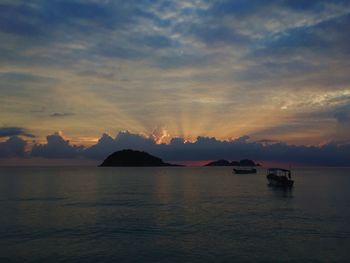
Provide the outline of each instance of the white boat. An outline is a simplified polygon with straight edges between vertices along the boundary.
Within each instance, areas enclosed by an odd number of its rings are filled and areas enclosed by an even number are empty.
[[[291,178],[291,171],[286,169],[276,168],[269,168],[267,171],[267,176],[266,176],[268,180],[270,185],[277,186],[288,187],[292,187],[294,183],[294,182]]]

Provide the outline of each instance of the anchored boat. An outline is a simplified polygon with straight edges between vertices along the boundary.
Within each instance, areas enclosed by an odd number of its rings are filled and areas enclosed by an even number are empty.
[[[291,178],[291,171],[286,169],[276,168],[269,168],[267,171],[267,178],[269,182],[269,184],[274,186],[291,187],[293,186],[294,182]]]

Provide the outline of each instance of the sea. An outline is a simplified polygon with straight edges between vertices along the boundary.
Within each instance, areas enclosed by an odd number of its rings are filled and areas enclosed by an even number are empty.
[[[291,171],[296,184],[290,190],[267,186],[266,169],[260,167],[257,174],[235,175],[230,167],[191,167],[131,168],[74,167],[1,167],[0,172],[0,262],[187,262],[350,262],[350,168],[296,168]]]

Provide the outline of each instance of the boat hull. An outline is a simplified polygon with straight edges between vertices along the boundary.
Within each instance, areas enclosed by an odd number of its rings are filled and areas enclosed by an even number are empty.
[[[277,176],[272,174],[268,174],[267,177],[267,179],[270,185],[274,186],[287,187],[292,187],[294,183],[294,181],[285,177]]]

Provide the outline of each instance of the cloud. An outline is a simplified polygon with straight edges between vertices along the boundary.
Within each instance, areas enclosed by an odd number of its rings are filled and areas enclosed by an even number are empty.
[[[0,127],[0,138],[4,137],[21,136],[19,135],[32,138],[36,137],[34,135],[26,131],[26,129],[19,127]]]
[[[2,11],[0,17],[0,31],[3,32],[22,36],[31,37],[39,36],[42,32],[40,27],[38,27],[34,24],[29,22],[27,19],[29,17],[38,15],[34,8],[32,8],[28,5],[20,5],[12,3],[6,2],[0,5]]]
[[[350,165],[350,144],[345,144],[329,143],[319,147],[313,146],[291,145],[276,141],[268,140],[251,141],[248,135],[232,140],[223,141],[212,137],[198,137],[195,142],[187,142],[182,138],[173,138],[169,144],[157,144],[151,137],[149,138],[128,132],[120,132],[115,139],[106,134],[103,135],[96,145],[91,146],[84,151],[83,155],[87,157],[101,160],[113,152],[122,149],[133,149],[146,151],[170,161],[203,160],[227,159],[232,160],[247,158],[251,158],[257,160],[264,160],[290,162],[304,164],[331,166],[346,166]]]
[[[127,131],[119,132],[114,139],[107,134],[103,134],[102,136],[96,144],[88,148],[84,151],[84,155],[88,158],[99,159],[103,159],[104,157],[117,150],[132,148],[143,149],[155,149],[156,145],[154,140],[137,134],[133,134]]]
[[[10,136],[6,141],[2,142],[0,142],[0,158],[7,158],[20,157],[24,157],[26,156],[25,147],[27,143],[22,139],[16,136]]]
[[[51,114],[50,113],[50,117],[66,117],[75,115],[74,113],[68,112],[59,113],[61,112],[56,112]]]
[[[343,124],[350,124],[350,91],[345,90],[347,91],[343,92],[339,92],[335,94],[327,94],[320,98],[315,101],[325,108],[322,110],[318,110],[310,113],[306,113],[305,116],[315,119],[319,119],[334,118],[338,123]]]
[[[334,117],[339,121],[337,122],[344,123],[350,123],[350,111],[348,110],[339,110],[341,111],[337,111],[334,115]]]
[[[252,39],[248,36],[241,34],[234,29],[229,27],[225,25],[211,25],[209,26],[205,24],[195,25],[191,28],[191,33],[195,36],[202,42],[208,45],[225,44],[229,44],[237,46],[242,46],[251,43]]]
[[[41,157],[50,159],[55,158],[73,159],[82,158],[101,160],[105,159],[108,155],[116,151],[124,149],[130,149],[146,151],[162,158],[168,161],[187,161],[224,159],[235,160],[247,158],[262,161],[278,161],[303,164],[308,165],[333,166],[350,166],[350,143],[339,143],[333,142],[318,146],[293,145],[271,140],[263,140],[253,141],[249,136],[245,136],[231,140],[219,140],[213,137],[199,137],[193,142],[189,142],[179,137],[171,139],[170,144],[157,144],[153,136],[147,137],[125,131],[120,133],[114,138],[104,133],[97,143],[87,148],[80,146],[73,145],[68,141],[64,139],[60,133],[57,133],[47,136],[47,144],[35,144],[30,152],[25,151],[26,141],[15,136],[10,137],[7,141],[0,143],[0,158],[19,157]]]
[[[103,72],[92,70],[83,70],[85,71],[78,72],[77,75],[85,77],[94,77],[104,79],[113,79],[116,75],[115,73],[107,72]],[[115,70],[114,68],[113,70]]]
[[[113,1],[85,0],[42,0],[32,1],[19,0],[15,1],[0,1],[0,49],[1,107],[0,118],[3,123],[11,123],[28,128],[42,139],[54,129],[63,129],[80,137],[100,134],[102,128],[109,131],[127,129],[144,134],[151,133],[153,128],[160,124],[167,126],[170,134],[193,140],[199,135],[224,139],[266,131],[264,136],[255,139],[286,140],[298,133],[299,141],[294,143],[310,143],[309,138],[317,136],[312,143],[336,140],[335,129],[349,130],[346,126],[348,115],[346,109],[336,109],[331,105],[313,103],[314,98],[330,92],[349,89],[349,44],[350,2],[345,0],[324,1],[262,0],[220,0],[216,1],[198,0],[181,1],[117,0]],[[99,145],[85,154],[93,156],[102,156],[110,148]],[[312,122],[314,132],[310,135],[308,118],[312,115],[323,124]],[[66,109],[79,114],[79,118],[68,118],[71,112],[53,112],[53,109]],[[41,113],[33,113],[39,108],[47,109]],[[133,144],[118,141],[117,146]],[[319,136],[321,129],[326,135]],[[180,138],[175,147],[180,147]],[[350,137],[344,132],[343,138]],[[160,145],[152,148],[163,149]]]
[[[149,35],[147,36],[142,36],[141,38],[137,38],[134,40],[138,41],[142,41],[143,44],[149,46],[149,47],[159,49],[173,47],[177,45],[178,43],[170,38],[166,36],[160,35]]]
[[[31,153],[30,153],[32,157],[56,158],[74,158],[78,157],[81,152],[84,148],[83,146],[78,146],[72,145],[68,142],[70,141],[64,140],[64,139],[60,133],[55,133],[47,136],[47,144],[35,144],[32,148]]]

